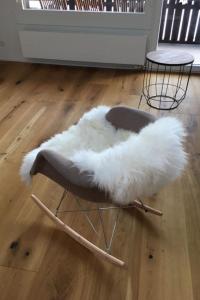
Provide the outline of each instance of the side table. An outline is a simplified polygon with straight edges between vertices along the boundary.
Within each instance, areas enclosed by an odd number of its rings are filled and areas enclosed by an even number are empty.
[[[144,69],[144,76],[142,94],[140,100],[141,102],[143,95],[148,105],[156,109],[163,110],[169,110],[177,108],[186,96],[194,58],[191,54],[185,52],[173,51],[159,50],[150,52],[146,55],[146,59]]]

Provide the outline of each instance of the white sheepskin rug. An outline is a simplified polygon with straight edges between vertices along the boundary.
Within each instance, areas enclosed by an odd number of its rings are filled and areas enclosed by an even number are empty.
[[[187,157],[183,147],[185,132],[181,122],[174,118],[170,117],[163,117],[150,124],[141,130],[138,134],[125,130],[117,130],[106,120],[105,116],[111,107],[104,106],[100,106],[84,114],[77,125],[71,126],[68,130],[56,135],[36,149],[27,154],[24,159],[20,172],[23,180],[30,183],[31,179],[30,174],[30,170],[38,152],[43,149],[50,149],[55,151],[72,161],[82,171],[88,171],[93,173],[93,181],[99,188],[108,192],[113,200],[119,204],[128,204],[139,197],[143,197],[150,196],[157,192],[164,186],[180,175],[186,165]]]

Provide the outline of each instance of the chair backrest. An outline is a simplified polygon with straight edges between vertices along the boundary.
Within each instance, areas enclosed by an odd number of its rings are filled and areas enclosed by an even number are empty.
[[[139,131],[150,123],[154,122],[156,119],[156,117],[149,113],[140,110],[134,109],[129,108],[124,106],[118,106],[111,108],[109,112],[106,114],[106,118],[112,125],[118,129],[123,129],[132,131],[138,133]]]

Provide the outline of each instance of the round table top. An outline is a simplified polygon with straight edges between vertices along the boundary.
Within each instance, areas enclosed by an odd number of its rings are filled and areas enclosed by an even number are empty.
[[[172,66],[185,65],[193,63],[194,59],[194,57],[190,54],[186,52],[171,50],[156,50],[158,51],[153,51],[148,53],[146,57],[149,61],[157,64],[166,65]]]

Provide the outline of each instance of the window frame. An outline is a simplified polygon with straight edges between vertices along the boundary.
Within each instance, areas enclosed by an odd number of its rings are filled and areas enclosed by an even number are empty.
[[[117,12],[107,12],[85,11],[77,11],[49,10],[27,9],[23,7],[22,1],[26,0],[16,0],[17,7],[16,8],[17,23],[20,24],[45,25],[60,26],[69,26],[106,28],[111,28],[143,30],[151,28],[152,18],[152,14],[153,10],[152,8],[153,2],[160,2],[157,0],[150,0],[146,3],[146,7],[145,12],[141,13]]]

